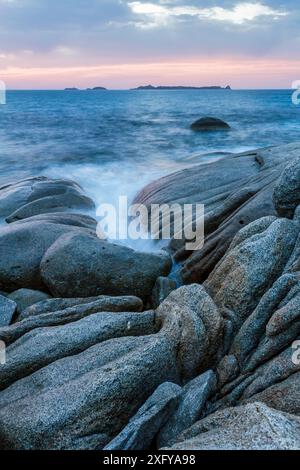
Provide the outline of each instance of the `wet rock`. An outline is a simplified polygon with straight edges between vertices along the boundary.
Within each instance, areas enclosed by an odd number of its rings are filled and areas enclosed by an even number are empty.
[[[299,155],[300,143],[287,145],[227,156],[217,161],[193,166],[162,178],[146,186],[135,198],[135,203],[144,204],[150,210],[151,204],[170,204],[177,203],[181,205],[201,203],[205,205],[205,245],[200,251],[190,252],[186,250],[186,240],[171,240],[169,247],[174,253],[175,260],[183,264],[182,277],[184,283],[204,282],[228,249],[232,240],[241,228],[262,217],[277,215],[273,201],[273,193],[275,185],[282,172],[288,163]],[[174,228],[171,224],[171,233],[174,234]]]
[[[224,121],[220,119],[212,117],[203,117],[194,122],[191,126],[191,129],[195,131],[210,131],[225,130],[229,130],[230,126]]]
[[[39,303],[32,307],[35,309],[35,315],[31,315],[26,316],[28,312],[24,311],[18,318],[18,322],[8,328],[0,328],[0,337],[6,344],[10,344],[15,341],[26,333],[37,328],[64,325],[81,319],[98,312],[140,312],[143,308],[143,302],[139,299],[135,297],[116,297],[100,296],[90,301],[59,310],[44,312],[39,309]],[[52,299],[58,301],[58,305],[64,306],[62,302],[60,305],[60,299]],[[61,302],[66,301],[66,299],[62,299]],[[69,299],[75,302],[75,299]]]
[[[168,278],[166,277],[158,277],[154,286],[151,297],[151,303],[153,308],[157,308],[168,296],[170,293],[176,289],[176,281]]]
[[[62,235],[70,232],[79,231],[86,231],[91,234],[95,233],[83,228],[61,224],[55,224],[37,221],[25,223],[25,221],[21,224],[12,224],[6,227],[0,228],[0,289],[10,292],[23,288],[38,290],[47,290],[40,274],[40,263],[47,249]]]
[[[147,450],[151,445],[155,437],[158,432],[175,410],[180,398],[182,390],[181,387],[173,383],[166,382],[158,387],[151,397],[145,403],[135,416],[130,420],[128,424],[116,438],[106,446],[104,450]]]
[[[39,302],[29,307],[20,314],[19,321],[32,317],[54,312],[58,312],[64,310],[78,312],[78,306],[86,305],[82,309],[87,310],[91,313],[96,313],[98,308],[101,310],[106,309],[106,311],[112,311],[116,308],[122,309],[118,311],[141,311],[143,307],[143,303],[139,298],[133,297],[119,297],[97,296],[96,297],[78,298],[53,298]],[[71,307],[77,307],[77,309],[72,310]]]
[[[205,287],[219,309],[230,324],[231,332],[231,337],[236,333],[255,308],[264,292],[269,289],[282,272],[292,253],[298,237],[298,228],[296,224],[286,219],[277,219],[262,232],[260,227],[258,232],[243,240],[244,237],[239,234],[237,240],[233,242],[233,246],[212,273],[206,282]],[[246,232],[252,231],[247,226]]]
[[[278,410],[286,412],[300,417],[300,371],[291,375],[287,378],[281,382],[277,383],[266,389],[254,395],[249,399],[245,400],[245,402],[263,402],[267,405]]]
[[[0,448],[5,449],[101,449],[117,435],[160,384],[166,381],[178,381],[173,353],[168,342],[163,340],[156,335],[118,338],[105,341],[102,333],[103,342],[99,342],[101,337],[95,338],[96,344],[72,357],[70,350],[68,355],[35,372],[29,376],[15,383],[0,394]],[[124,321],[130,320],[125,314]],[[34,402],[34,413],[31,411]],[[104,324],[100,322],[102,330]],[[132,325],[134,332],[134,321]]]
[[[0,295],[0,328],[10,325],[15,314],[17,309],[17,304],[13,301],[4,296]]]
[[[114,313],[100,312],[65,325],[46,327],[35,329],[25,334],[11,345],[7,347],[7,356],[9,359],[5,365],[1,366],[0,371],[0,389],[5,388],[20,378],[27,376],[39,369],[63,357],[78,354],[93,345],[107,340],[112,338],[124,336],[136,336],[140,334],[150,334],[155,331],[154,318],[154,312],[138,313],[124,313],[118,314]]]
[[[94,206],[93,202],[85,195],[81,187],[71,180],[56,180],[43,177],[30,178],[2,186],[0,189],[0,217],[6,217],[9,222],[47,212],[55,212],[66,211],[70,208],[75,211],[80,209],[93,210]]]
[[[41,214],[24,219],[20,220],[14,222],[14,224],[18,224],[30,222],[46,222],[55,224],[68,225],[78,227],[86,228],[96,232],[97,222],[94,218],[84,214],[74,213],[69,213],[63,212],[61,213],[53,213]]]
[[[294,213],[296,208],[300,203],[300,156],[291,162],[284,170],[275,187],[273,197],[275,207],[277,211],[280,216],[289,218],[293,218]]]
[[[160,448],[173,444],[178,436],[185,430],[191,427],[194,423],[200,419],[202,411],[203,411],[207,401],[216,391],[216,387],[217,383],[215,374],[211,371],[209,371],[187,383],[183,389],[178,407],[164,426],[160,431],[157,440],[157,447]]]
[[[18,308],[18,312],[21,312],[30,306],[37,303],[38,302],[51,298],[51,296],[44,292],[35,290],[27,289],[19,289],[19,290],[13,292],[13,293],[9,294],[8,298],[16,302]]]
[[[215,304],[202,286],[194,285],[182,287],[171,293],[165,301],[161,304],[157,310],[157,321],[163,326],[161,332],[168,337],[171,342],[177,349],[177,358],[182,376],[186,381],[193,378],[216,364],[216,354],[221,344],[223,332],[223,319]]]
[[[176,443],[172,446],[171,450],[281,450],[300,450],[300,419],[295,416],[275,410],[261,403],[254,403],[234,408],[228,408],[218,412],[200,421],[182,434]]]
[[[40,268],[43,281],[53,295],[59,297],[78,297],[102,295],[133,295],[144,299],[150,295],[157,277],[169,274],[172,262],[170,257],[166,252],[154,253],[156,254],[137,252],[127,247],[107,242],[85,234],[68,234],[57,240],[45,254],[41,262]]]

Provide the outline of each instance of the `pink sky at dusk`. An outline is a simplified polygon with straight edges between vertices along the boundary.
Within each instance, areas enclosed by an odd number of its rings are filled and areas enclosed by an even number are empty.
[[[84,88],[98,86],[104,86],[111,89],[125,89],[147,84],[160,85],[184,85],[189,86],[230,85],[234,88],[290,88],[293,81],[300,79],[300,60],[298,52],[300,47],[300,35],[299,31],[300,9],[298,0],[247,0],[142,0],[138,1],[128,0],[68,0],[62,2],[58,0],[0,0],[0,79],[6,83],[8,89],[59,89],[67,87]]]
[[[176,85],[199,86],[218,85],[225,86],[229,84],[234,88],[291,88],[292,82],[296,80],[300,69],[300,61],[269,60],[261,59],[252,60],[228,59],[208,60],[207,58],[203,60],[183,62],[179,60],[178,62],[117,64],[109,65],[61,67],[32,67],[24,68],[12,67],[0,70],[0,76],[9,89],[59,89],[71,86],[82,88],[97,86],[103,86],[113,89],[126,89],[143,84],[164,85]]]

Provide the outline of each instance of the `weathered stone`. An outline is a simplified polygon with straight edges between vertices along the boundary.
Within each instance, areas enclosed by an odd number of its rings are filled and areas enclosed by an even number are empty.
[[[70,349],[67,355],[14,384],[0,394],[0,449],[81,449],[90,450],[103,448],[116,436],[160,384],[166,381],[176,382],[178,378],[172,349],[168,341],[156,335],[118,338],[104,341],[109,335],[102,334],[103,343],[96,331],[95,345],[73,356]],[[129,321],[128,316],[123,315],[124,320]],[[67,340],[65,334],[61,340]],[[100,321],[102,330],[104,325]],[[143,331],[147,333],[146,326]]]
[[[18,312],[22,312],[24,310],[28,307],[41,301],[51,298],[51,296],[41,291],[26,289],[19,289],[19,290],[12,292],[14,293],[9,294],[8,298],[16,302],[18,308]]]
[[[84,195],[82,188],[76,183],[70,180],[56,180],[43,177],[37,177],[23,180],[5,185],[0,188],[0,217],[8,217],[9,221],[17,220],[28,216],[46,212],[56,212],[55,208],[57,207],[61,210],[67,210],[70,205],[73,211],[82,208],[94,209],[94,205],[92,201]]]
[[[296,208],[300,203],[300,155],[297,159],[296,157],[284,170],[281,176],[274,189],[273,199],[275,207],[279,215],[283,217],[293,218],[294,213]]]
[[[81,319],[95,313],[102,312],[140,312],[143,308],[143,302],[139,299],[135,297],[116,297],[100,296],[89,302],[59,310],[52,311],[44,313],[42,311],[33,316],[29,316],[18,322],[8,328],[0,328],[0,337],[6,344],[10,344],[28,332],[37,328],[64,325]],[[56,301],[60,299],[52,299]]]
[[[150,295],[157,277],[169,274],[172,262],[170,256],[165,252],[155,253],[157,254],[137,252],[127,247],[107,242],[85,234],[68,234],[58,239],[48,250],[41,261],[41,272],[43,280],[53,295],[59,297],[78,297],[102,295],[134,295],[143,299]]]
[[[298,237],[298,228],[295,223],[286,219],[279,219],[270,224],[267,229],[251,236],[238,244],[233,240],[233,246],[212,273],[206,282],[205,287],[224,317],[229,321],[231,330],[231,337],[236,334],[258,304],[261,297],[272,285],[282,272],[292,252]]]
[[[189,428],[197,421],[201,418],[201,414],[205,406],[208,399],[215,393],[217,384],[216,377],[212,370],[205,373],[194,379],[183,388],[179,404],[177,408],[165,425],[159,432],[157,440],[157,447],[159,448],[171,445],[175,442],[177,437],[185,430]]]
[[[7,347],[7,363],[0,368],[0,389],[6,388],[14,382],[57,360],[67,356],[78,354],[93,345],[107,340],[113,338],[124,336],[136,336],[142,334],[150,334],[155,331],[154,316],[154,312],[138,313],[110,313],[100,312],[65,325],[40,328],[30,331],[12,344]]]
[[[100,309],[99,311],[104,311],[103,308],[107,311],[118,311],[141,311],[143,307],[143,303],[139,298],[131,296],[118,297],[98,296],[93,297],[79,298],[52,298],[42,301],[30,306],[21,313],[18,318],[19,321],[32,317],[65,310],[68,310],[67,314],[73,312],[75,313],[79,311],[78,306],[86,305],[82,310],[87,310],[91,313],[97,313],[96,309]],[[73,306],[78,308],[72,310]]]
[[[67,185],[65,181],[54,181],[48,180],[44,182],[37,182],[34,186],[34,191],[28,198],[28,202],[17,209],[5,219],[8,223],[34,216],[51,212],[66,212],[72,210],[81,210],[91,211],[95,209],[94,203],[90,198],[86,196],[78,185],[68,183]]]
[[[291,375],[287,378],[281,382],[277,383],[266,389],[261,392],[254,395],[249,399],[245,400],[245,402],[263,402],[267,405],[271,407],[291,414],[300,416],[300,371]]]
[[[47,249],[63,234],[76,231],[83,231],[91,234],[94,233],[83,228],[66,225],[55,224],[37,221],[19,224],[12,224],[6,227],[0,229],[0,289],[11,292],[21,288],[25,288],[39,290],[45,290],[45,286],[40,275],[40,263]]]
[[[19,220],[14,222],[14,224],[19,224],[31,222],[46,222],[55,224],[68,225],[85,228],[95,231],[97,226],[97,222],[94,218],[84,214],[60,212],[58,213],[52,212],[54,213],[49,213],[36,215],[28,218]]]
[[[180,398],[182,391],[181,387],[173,383],[165,382],[157,388],[151,397],[147,400],[134,417],[130,420],[128,424],[116,438],[106,446],[104,450],[108,451],[115,450],[147,450],[151,445],[155,437],[158,432],[175,410]]]
[[[234,408],[228,408],[211,415],[197,423],[181,435],[177,442],[172,446],[171,450],[265,450],[300,450],[300,420],[298,417],[272,409],[261,403],[254,403]]]
[[[17,304],[13,301],[4,296],[0,295],[0,328],[10,325],[15,314],[17,309]]]
[[[140,203],[146,205],[150,212],[151,204],[170,204],[177,203],[181,205],[200,203],[205,205],[205,245],[200,251],[186,252],[186,239],[171,241],[170,247],[174,252],[175,260],[183,264],[182,276],[184,283],[204,282],[219,261],[228,249],[233,238],[241,228],[262,217],[277,215],[273,202],[273,191],[277,180],[288,163],[299,155],[300,143],[293,144],[263,149],[256,151],[227,156],[211,163],[199,164],[162,178],[145,187],[135,198],[135,203]],[[173,233],[173,225],[170,232]]]
[[[179,363],[182,377],[187,381],[216,364],[216,354],[222,340],[223,326],[223,320],[215,304],[202,286],[194,285],[182,287],[172,292],[169,296],[160,306],[157,310],[157,321],[163,325],[161,332],[169,337],[175,348],[177,344],[177,359]]]

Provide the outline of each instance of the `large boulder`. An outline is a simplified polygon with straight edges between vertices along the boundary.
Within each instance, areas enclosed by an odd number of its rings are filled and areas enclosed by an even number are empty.
[[[58,212],[71,210],[76,212],[84,210],[89,211],[94,210],[95,207],[93,201],[85,195],[81,187],[76,183],[70,180],[57,180],[44,177],[38,177],[36,178],[30,178],[17,182],[5,185],[0,188],[0,218],[6,217],[8,222],[11,222],[40,214],[51,212]]]
[[[195,131],[210,131],[229,130],[230,126],[224,121],[218,118],[210,117],[203,117],[191,124],[191,129]]]
[[[135,197],[135,203],[145,204],[150,213],[151,204],[170,204],[177,203],[181,205],[188,204],[205,204],[205,243],[203,249],[192,252],[186,250],[186,240],[172,239],[169,245],[169,249],[174,252],[175,260],[183,265],[182,278],[185,283],[204,282],[228,249],[233,238],[239,230],[253,221],[265,216],[277,216],[273,201],[273,191],[279,177],[286,166],[289,162],[299,156],[300,144],[296,143],[288,145],[269,148],[227,156],[216,161],[195,165],[162,178],[149,184]],[[171,232],[174,236],[174,230],[172,225]]]
[[[170,256],[165,252],[155,254],[138,252],[126,247],[100,240],[87,234],[77,234],[73,233],[62,236],[49,248],[43,257],[40,268],[43,281],[53,295],[59,297],[76,297],[95,296],[103,294],[110,295],[134,295],[143,299],[150,295],[156,280],[160,276],[165,276],[169,274],[172,264]]]
[[[292,415],[274,410],[263,404],[259,403],[255,403],[235,408],[228,408],[218,412],[198,422],[188,430],[184,432],[170,450],[174,451],[177,450],[300,450],[300,418],[296,417]]]
[[[293,218],[294,213],[296,208],[300,203],[300,151],[299,156],[290,163],[284,170],[281,176],[274,189],[273,198],[275,207],[279,215],[283,217]]]
[[[23,288],[45,291],[45,285],[40,274],[40,263],[47,249],[62,235],[70,232],[87,231],[96,237],[96,233],[77,226],[38,221],[28,222],[25,221],[20,224],[11,224],[6,227],[0,228],[0,289],[10,292]]]

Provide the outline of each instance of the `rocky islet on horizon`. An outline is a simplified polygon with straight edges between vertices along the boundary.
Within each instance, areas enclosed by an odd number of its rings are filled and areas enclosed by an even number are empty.
[[[231,155],[209,164],[195,165],[151,183],[136,196],[136,202],[147,205],[175,202],[180,204],[198,202],[206,205],[206,242],[203,250],[193,253],[185,251],[185,240],[171,240],[162,250],[155,253],[143,253],[97,238],[93,202],[76,182],[39,177],[8,184],[0,188],[0,216],[7,221],[0,231],[0,338],[7,346],[7,363],[0,368],[0,449],[104,449],[108,450],[171,449],[195,450],[218,449],[300,449],[300,362],[293,345],[300,340],[300,142],[288,145]],[[169,276],[174,259],[179,265],[178,287]]]

